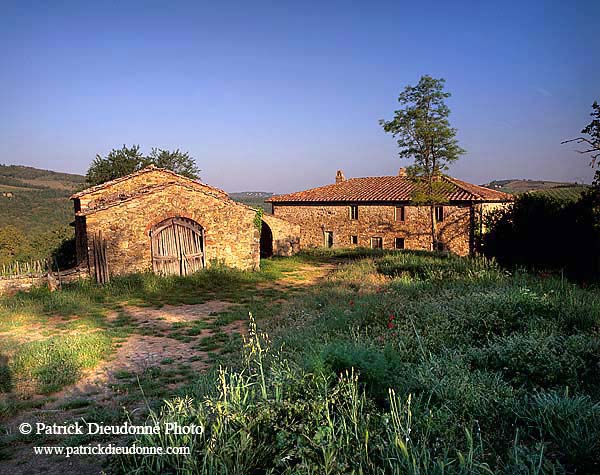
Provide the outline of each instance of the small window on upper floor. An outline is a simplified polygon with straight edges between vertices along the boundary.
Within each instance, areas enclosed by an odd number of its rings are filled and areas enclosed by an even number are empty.
[[[441,222],[444,221],[444,207],[442,206],[436,206],[435,209],[435,218],[437,222]]]
[[[400,222],[404,222],[405,220],[405,206],[396,206],[395,209],[395,221]]]
[[[358,210],[358,206],[356,205],[352,205],[349,207],[350,215],[350,219],[353,220],[358,220],[358,215],[359,217]]]
[[[354,235],[350,236],[351,245],[358,245],[358,237],[357,235]]]

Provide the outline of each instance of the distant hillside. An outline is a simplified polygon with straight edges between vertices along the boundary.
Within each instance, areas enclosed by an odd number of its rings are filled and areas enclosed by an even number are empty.
[[[0,190],[5,187],[13,187],[29,189],[50,189],[71,191],[82,186],[85,180],[84,176],[80,175],[57,172],[30,167],[15,165],[0,165]]]
[[[73,219],[72,205],[68,198],[73,191],[82,187],[84,182],[84,177],[80,175],[62,173],[22,166],[10,165],[0,165],[0,227],[12,225],[20,229],[27,234],[36,234],[67,226]]]
[[[74,229],[68,225],[73,219],[73,206],[68,197],[76,190],[83,188],[84,177],[80,175],[62,173],[22,166],[10,165],[0,165],[0,263],[5,264],[14,260],[27,261],[31,259],[45,259],[66,239],[73,237]]]
[[[535,180],[521,179],[510,179],[506,180],[495,180],[482,186],[493,189],[512,194],[517,194],[537,190],[545,190],[559,188],[586,187],[586,185],[576,183]]]
[[[234,200],[255,208],[263,208],[264,212],[270,213],[271,209],[270,204],[264,203],[264,200],[274,195],[269,192],[251,191],[246,192],[233,192],[228,195]]]
[[[529,191],[529,193],[548,196],[562,201],[576,201],[580,199],[582,195],[590,186],[584,185],[573,185],[575,186],[558,187],[546,189]]]

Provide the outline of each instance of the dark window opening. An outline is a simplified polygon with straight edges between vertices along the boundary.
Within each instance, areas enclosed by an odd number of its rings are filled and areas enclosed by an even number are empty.
[[[405,221],[405,207],[403,206],[396,206],[395,211],[395,221],[399,221],[401,222]]]
[[[443,252],[447,250],[447,249],[446,245],[442,242],[441,241],[437,241],[435,246],[435,250],[439,252]]]
[[[435,218],[437,222],[442,222],[444,219],[444,210],[443,206],[436,206],[435,209]]]
[[[334,242],[333,237],[333,232],[327,231],[325,231],[324,234],[325,246],[329,248],[333,247]]]
[[[350,208],[350,219],[353,220],[358,220],[358,206],[356,205],[351,205]]]
[[[376,249],[382,249],[383,247],[383,238],[381,237],[372,237],[371,240],[371,248]]]
[[[354,235],[352,235],[350,240],[352,245],[358,245],[358,236]]]
[[[405,242],[404,238],[400,237],[396,237],[395,240],[395,249],[404,249],[405,247]]]

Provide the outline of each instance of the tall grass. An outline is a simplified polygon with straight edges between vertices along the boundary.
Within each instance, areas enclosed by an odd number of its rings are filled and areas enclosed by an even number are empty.
[[[157,422],[200,420],[207,430],[201,438],[143,439],[144,444],[191,445],[193,457],[166,459],[122,458],[116,466],[121,473],[373,473],[377,474],[480,473],[596,473],[600,471],[598,404],[600,397],[600,296],[595,290],[583,289],[557,278],[541,279],[522,272],[507,273],[490,261],[424,253],[353,253],[327,281],[289,307],[286,314],[268,327],[273,340],[270,344],[251,329],[252,340],[244,348],[244,357],[221,369],[218,375],[205,375],[185,400],[172,400],[154,417]],[[340,259],[341,251],[326,255],[323,250],[319,259]]]

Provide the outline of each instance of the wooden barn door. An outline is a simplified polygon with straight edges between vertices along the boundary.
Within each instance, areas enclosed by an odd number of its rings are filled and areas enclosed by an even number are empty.
[[[186,275],[198,271],[204,267],[204,236],[203,229],[198,223],[186,218],[170,218],[153,227],[151,231],[152,255],[152,266],[155,273],[163,275]]]

